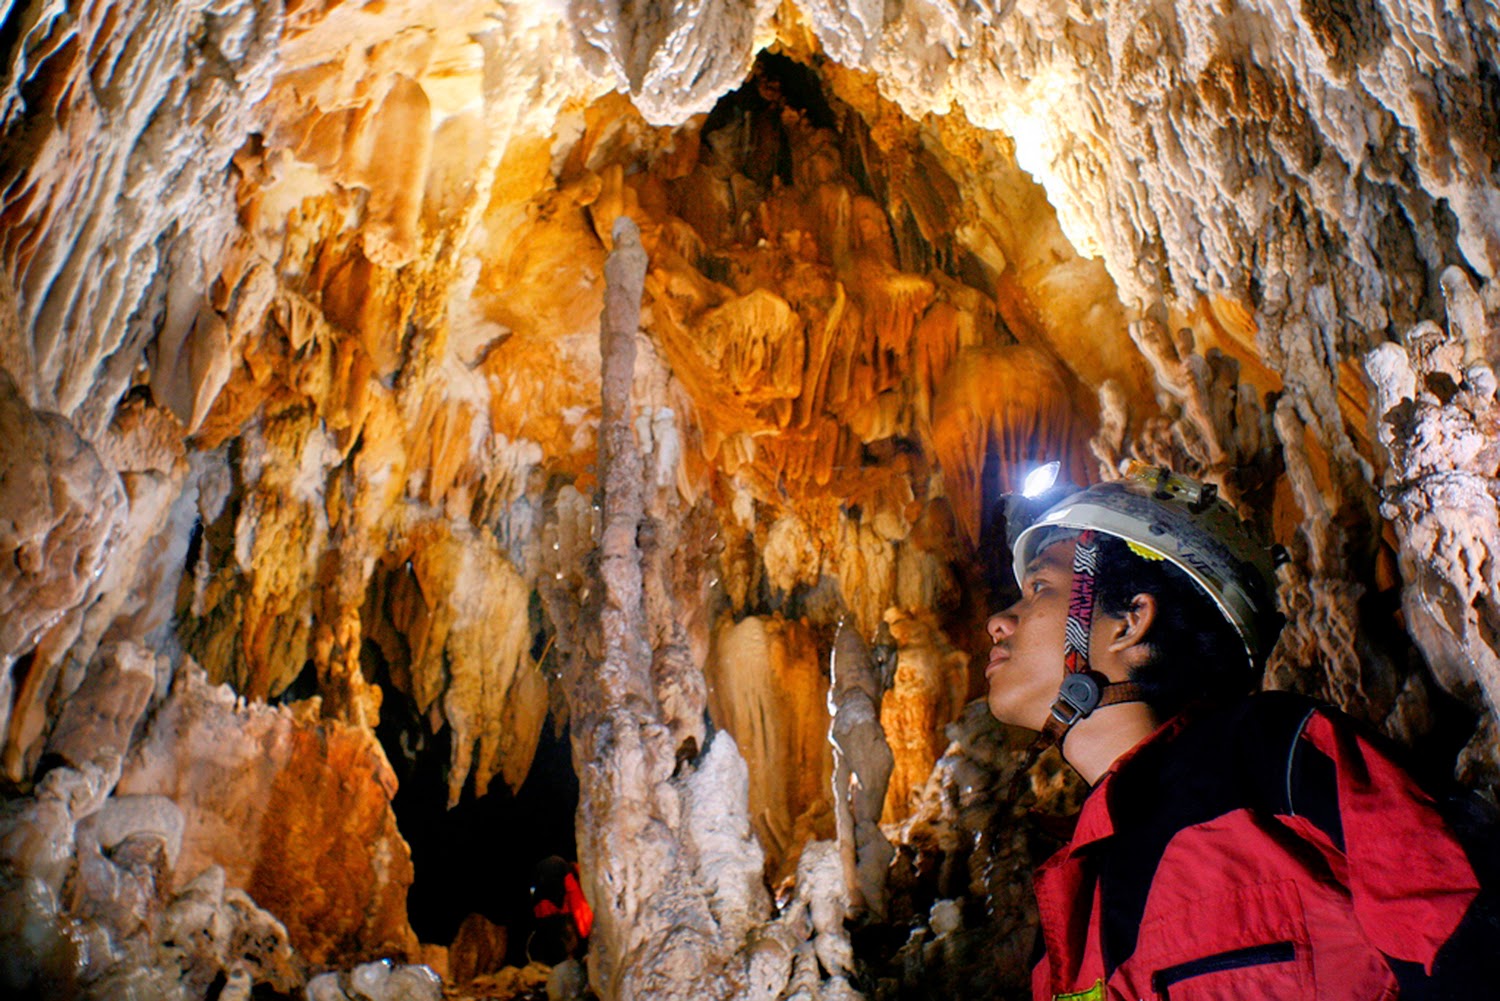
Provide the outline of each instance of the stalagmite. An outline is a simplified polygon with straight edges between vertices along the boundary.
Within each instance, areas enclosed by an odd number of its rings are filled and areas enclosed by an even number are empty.
[[[761,855],[749,833],[743,765],[732,739],[722,733],[693,761],[681,761],[652,686],[652,655],[639,536],[646,524],[644,467],[634,433],[631,392],[646,255],[635,223],[621,217],[611,229],[614,248],[606,265],[605,309],[601,322],[602,398],[600,445],[603,509],[600,530],[598,581],[601,593],[588,605],[599,635],[592,653],[573,660],[567,680],[576,758],[580,763],[579,853],[586,889],[598,916],[589,957],[590,983],[605,998],[693,998],[727,996],[745,975],[737,953],[749,928],[762,918],[768,903],[760,883]]]
[[[881,723],[881,701],[890,679],[880,675],[868,646],[852,623],[841,623],[834,641],[828,702],[832,719],[828,737],[834,748],[833,788],[839,852],[852,916],[880,921],[886,914],[886,873],[894,853],[879,824],[894,760]]]

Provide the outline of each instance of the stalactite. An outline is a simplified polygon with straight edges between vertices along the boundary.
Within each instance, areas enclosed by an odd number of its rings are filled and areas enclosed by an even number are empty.
[[[38,1],[16,7],[10,18],[18,31],[16,72],[7,73],[0,109],[6,144],[3,211],[7,224],[0,255],[16,294],[25,342],[4,354],[25,359],[27,401],[78,419],[89,438],[105,426],[150,340],[167,359],[211,351],[186,340],[217,336],[207,327],[190,332],[218,253],[233,225],[225,166],[251,128],[250,109],[270,80],[282,21],[282,4],[252,5],[235,17],[215,16],[207,4],[131,7],[89,2],[63,12]]]
[[[323,486],[329,471],[337,462],[337,453],[315,413],[302,405],[282,406],[246,434],[241,470],[246,489],[233,516],[233,538],[224,550],[210,554],[215,563],[195,621],[187,631],[186,643],[215,681],[231,681],[237,689],[257,699],[279,694],[298,677],[309,660],[312,597],[320,558],[327,545],[329,524]]]
[[[234,371],[234,357],[258,331],[273,303],[276,287],[273,271],[250,249],[242,244],[234,247],[184,335],[181,345],[159,341],[150,371],[153,396],[172,411],[190,433],[198,430]]]
[[[894,604],[896,583],[896,548],[892,540],[883,537],[872,522],[865,519],[860,515],[846,514],[838,518],[828,562],[855,623],[862,634],[872,635],[877,631],[885,613]]]
[[[1278,597],[1288,621],[1267,666],[1267,677],[1273,686],[1308,691],[1375,722],[1383,722],[1395,704],[1398,683],[1389,651],[1370,651],[1361,641],[1358,607],[1367,587],[1349,565],[1349,531],[1333,518],[1335,507],[1325,495],[1309,457],[1305,411],[1290,398],[1283,398],[1275,412],[1276,430],[1282,442],[1287,476],[1304,516],[1302,532],[1307,542],[1307,565],[1291,564],[1279,569]]]
[[[748,802],[752,824],[766,854],[767,877],[774,887],[795,871],[801,848],[811,839],[832,837],[831,788],[831,756],[828,737],[827,679],[815,634],[800,622],[750,616],[737,623],[720,622],[705,671],[710,685],[709,705],[715,725],[731,733],[746,760],[750,778]]]
[[[815,585],[822,573],[821,553],[806,524],[794,515],[789,514],[777,519],[769,529],[761,553],[768,581],[781,592],[790,593],[797,587]]]
[[[875,364],[875,391],[879,392],[891,388],[899,371],[903,371],[909,363],[912,337],[918,322],[935,299],[937,291],[933,283],[924,277],[891,271],[886,265],[870,262],[860,273],[856,285],[858,297],[864,306],[866,342],[872,345]]]
[[[1262,494],[1280,470],[1276,458],[1272,420],[1255,385],[1240,381],[1240,365],[1216,348],[1198,354],[1192,329],[1183,326],[1172,336],[1159,319],[1148,316],[1129,325],[1130,337],[1152,369],[1162,413],[1144,418],[1134,429],[1118,383],[1106,382],[1100,391],[1101,429],[1090,444],[1105,479],[1117,476],[1131,459],[1154,465],[1165,465],[1216,484],[1228,503],[1244,506],[1245,494]]]
[[[531,633],[526,585],[487,532],[455,532],[442,522],[421,527],[413,533],[410,566],[420,597],[412,617],[399,616],[396,626],[411,642],[410,687],[419,714],[431,713],[451,726],[451,760],[448,770],[448,806],[455,807],[472,771],[475,795],[484,796],[493,777],[500,776],[512,792],[517,791],[529,771],[547,711],[546,684],[530,658]]]
[[[1081,436],[1087,432],[1074,407],[1072,391],[1059,367],[1050,357],[1033,349],[1009,347],[965,351],[956,361],[934,399],[931,442],[956,516],[972,543],[979,540],[986,486],[981,481],[989,452],[993,451],[1000,464],[1000,481],[987,489],[1002,492],[1014,489],[1029,462],[1062,459],[1076,482],[1086,482],[1082,472]]]

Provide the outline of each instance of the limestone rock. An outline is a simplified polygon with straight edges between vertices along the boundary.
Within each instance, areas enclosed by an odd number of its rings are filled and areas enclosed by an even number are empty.
[[[331,721],[316,721],[283,708],[245,706],[226,689],[211,687],[198,672],[185,668],[127,762],[116,795],[163,796],[174,802],[183,815],[181,855],[173,872],[181,883],[216,865],[223,870],[226,885],[240,888],[278,917],[298,952],[315,964],[335,955],[409,955],[417,949],[405,912],[405,895],[412,876],[409,855],[389,808],[395,780],[372,734]]]
[[[71,636],[66,617],[80,615],[84,603],[94,596],[114,545],[126,521],[128,501],[117,476],[102,463],[97,453],[61,415],[31,410],[8,373],[0,372],[0,435],[7,443],[0,466],[0,552],[8,554],[0,571],[0,732],[5,733],[3,770],[16,782],[27,770],[24,753],[46,729],[46,701],[55,685],[60,656],[43,656],[36,668],[17,678],[13,665],[52,631]]]
[[[832,757],[827,735],[831,720],[827,702],[828,680],[821,662],[823,655],[813,636],[797,622],[749,617],[736,624],[721,622],[705,670],[710,690],[710,709],[716,725],[732,735],[748,765],[750,821],[764,850],[772,883],[794,872],[799,850],[810,839],[832,837]]]
[[[3,629],[0,633],[0,653],[8,664],[35,645],[42,633],[83,600],[103,569],[111,546],[124,520],[126,498],[117,478],[103,466],[97,454],[61,416],[30,409],[9,374],[0,374],[0,434],[7,443],[0,473],[0,510],[5,511],[0,548],[10,555],[4,583]]]
[[[448,952],[448,976],[456,985],[466,985],[480,976],[498,972],[504,965],[508,936],[506,928],[488,921],[483,915],[472,914],[464,919]]]
[[[441,981],[431,969],[420,965],[394,965],[388,959],[359,965],[346,972],[324,972],[308,981],[304,992],[309,1001],[438,1001],[443,995]]]
[[[881,819],[885,823],[900,823],[908,814],[912,797],[925,783],[948,744],[946,726],[960,715],[967,692],[967,655],[955,649],[934,623],[916,616],[903,614],[890,617],[890,631],[897,651],[893,682],[880,705],[880,720],[893,754],[893,769]]]
[[[1494,478],[1500,459],[1496,444],[1500,415],[1489,365],[1478,356],[1497,321],[1485,312],[1468,280],[1456,272],[1448,278],[1454,290],[1447,331],[1432,322],[1418,325],[1399,343],[1385,342],[1369,354],[1366,365],[1376,389],[1377,438],[1386,455],[1388,492],[1381,513],[1392,521],[1401,543],[1402,607],[1412,634],[1438,681],[1448,690],[1493,713],[1500,702],[1500,653],[1492,639],[1497,620],[1492,601],[1496,580],[1489,555],[1499,529]]]
[[[122,644],[102,651],[80,686],[67,701],[48,740],[48,750],[78,770],[92,764],[117,779],[134,731],[157,687],[158,663],[156,656],[138,646]]]
[[[1046,837],[1017,821],[1027,807],[1064,812],[1076,801],[1065,785],[1037,775],[1030,785],[1039,792],[1034,803],[1027,794],[1019,804],[1009,802],[1005,789],[1015,787],[1030,735],[996,724],[982,701],[970,702],[946,731],[951,741],[912,803],[911,813],[893,836],[899,851],[891,873],[892,899],[910,908],[917,900],[938,900],[924,912],[896,914],[913,924],[912,934],[895,955],[868,957],[874,976],[893,979],[903,990],[931,990],[1000,995],[1028,990],[1033,896],[1030,888],[1031,854],[1027,841]],[[984,927],[965,927],[964,916],[974,912],[963,903],[981,899],[995,920]],[[1037,766],[1039,771],[1050,766],[1046,757]]]
[[[161,575],[173,580],[172,568],[146,556],[154,549],[181,554],[185,546],[164,539],[169,513],[187,474],[178,424],[161,411],[134,400],[122,405],[106,434],[97,442],[97,455],[103,469],[117,471],[123,503],[113,542],[87,595],[75,611],[63,616],[35,648],[15,709],[18,718],[8,738],[10,769],[25,769],[36,762],[45,739],[45,713],[53,713],[71,697],[106,633],[129,641],[142,638],[150,625],[160,624],[161,602],[152,592],[161,589]],[[111,477],[105,474],[99,486],[106,489]]]
[[[223,870],[212,867],[190,882],[166,907],[159,932],[162,941],[158,952],[168,969],[180,971],[185,988],[206,987],[225,971],[245,985],[264,983],[286,992],[303,979],[303,969],[289,942],[285,927],[240,890],[225,887]]]
[[[50,903],[46,905],[56,911],[56,901],[71,870],[75,851],[74,815],[68,800],[45,788],[36,797],[7,802],[0,818],[0,857],[20,883],[30,885],[31,889],[18,890],[30,900],[41,892]],[[97,810],[99,803],[90,804]]]
[[[569,718],[585,796],[578,823],[585,884],[602,915],[594,984],[604,995],[847,997],[852,966],[816,849],[783,917],[769,923],[754,880],[756,831],[773,878],[796,872],[799,845],[829,835],[824,653],[841,618],[868,638],[889,620],[901,653],[882,715],[895,748],[894,802],[908,809],[891,906],[918,931],[883,977],[917,989],[917,968],[962,991],[981,981],[978,941],[997,930],[1005,977],[1024,968],[1019,833],[988,828],[1014,755],[967,716],[955,751],[943,746],[987,580],[993,499],[1036,459],[1061,458],[1080,482],[1144,459],[1202,475],[1290,549],[1280,588],[1289,622],[1269,680],[1323,694],[1415,741],[1435,722],[1428,675],[1479,711],[1494,711],[1495,375],[1500,244],[1494,12],[1482,5],[1095,2],[601,3],[384,2],[56,4],[12,4],[0,124],[0,729],[8,799],[0,809],[4,941],[31,942],[6,986],[60,992],[81,961],[96,995],[288,986],[288,942],[347,971],[382,952],[412,956],[399,890],[410,877],[389,813],[390,776],[370,733],[396,699],[454,737],[449,790],[524,779],[544,713]],[[181,678],[115,791],[116,768],[185,649],[253,706]],[[1471,781],[1495,772],[1492,714],[1462,756]],[[182,881],[217,864],[248,893]],[[536,634],[551,641],[552,689],[529,657]],[[998,901],[996,927],[970,921],[983,895]],[[364,967],[372,991],[400,972]],[[291,711],[260,702],[319,694]],[[317,981],[347,997],[352,979]]]
[[[55,850],[45,869],[11,837],[0,841],[7,872],[0,885],[5,904],[0,939],[7,961],[0,969],[0,985],[11,991],[38,991],[49,996],[90,996],[147,995],[184,1001],[201,996],[221,977],[246,996],[254,983],[291,991],[304,975],[283,926],[239,890],[225,890],[223,871],[213,866],[175,895],[171,886],[183,829],[183,813],[163,796],[113,796],[76,824],[76,852],[69,819],[50,780],[69,771],[66,767],[52,770],[31,804],[55,807],[46,815],[64,822],[53,830]],[[47,882],[54,867],[68,874],[63,894]]]
[[[282,19],[282,4],[219,5],[196,3],[164,10],[145,5],[124,11],[96,3],[62,18],[44,2],[18,9],[21,58],[0,96],[0,118],[10,150],[5,169],[6,212],[14,221],[2,255],[23,320],[21,354],[30,359],[28,402],[82,418],[86,429],[103,428],[150,340],[156,341],[155,356],[170,366],[192,335],[188,329],[210,279],[212,263],[233,219],[225,168],[251,128],[250,108],[268,86]]]

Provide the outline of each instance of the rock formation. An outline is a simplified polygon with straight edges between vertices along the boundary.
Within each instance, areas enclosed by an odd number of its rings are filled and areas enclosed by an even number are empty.
[[[849,623],[841,623],[834,639],[828,705],[831,721],[829,740],[834,750],[833,795],[839,851],[850,907],[854,916],[883,919],[886,912],[886,876],[894,852],[879,825],[894,762],[881,717],[881,703],[886,686],[868,646]]]
[[[965,983],[1004,997],[1022,989],[1029,942],[1025,839],[1005,796],[1020,750],[973,715],[984,612],[1006,599],[998,501],[1035,464],[1056,459],[1076,482],[1113,477],[1133,458],[1199,475],[1288,548],[1278,594],[1289,619],[1266,680],[1338,701],[1477,788],[1500,784],[1495,363],[1500,353],[1500,17],[1483,5],[1055,0],[628,4],[321,0],[299,3],[20,0],[0,19],[0,971],[5,989],[96,997],[312,992],[331,998],[430,994],[448,942],[419,942],[405,908],[424,863],[410,857],[393,802],[401,782],[428,782],[448,809],[514,799],[533,780],[544,733],[567,734],[579,787],[574,842],[599,923],[587,960],[599,996],[906,997]],[[839,622],[888,659],[877,729],[892,757],[880,838],[893,842],[885,919],[847,930],[826,696]],[[1041,806],[1061,809],[1074,793],[1044,759],[1029,781]],[[518,992],[546,975],[511,968],[491,976]]]

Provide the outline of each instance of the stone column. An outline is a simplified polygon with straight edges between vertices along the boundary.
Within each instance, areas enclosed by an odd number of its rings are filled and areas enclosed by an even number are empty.
[[[603,500],[596,588],[583,591],[578,637],[568,643],[578,652],[565,662],[564,682],[571,712],[574,759],[581,779],[577,834],[584,888],[597,917],[589,954],[590,984],[602,999],[695,999],[743,995],[746,964],[742,951],[750,930],[767,916],[769,902],[761,882],[762,854],[748,823],[748,775],[730,735],[720,732],[699,755],[680,758],[682,746],[656,692],[660,679],[653,678],[652,615],[659,612],[646,596],[660,565],[643,552],[641,541],[657,532],[645,504],[644,465],[635,434],[631,398],[641,297],[647,260],[635,223],[621,217],[613,226],[614,249],[605,266],[606,292],[601,328],[602,396],[598,469]],[[700,664],[678,663],[674,670],[702,672]]]
[[[829,707],[832,718],[830,738],[834,748],[834,800],[838,842],[853,915],[884,919],[886,908],[886,878],[894,851],[878,825],[895,761],[880,721],[880,702],[884,692],[883,680],[873,661],[869,647],[852,624],[846,621],[838,629],[833,650]]]

